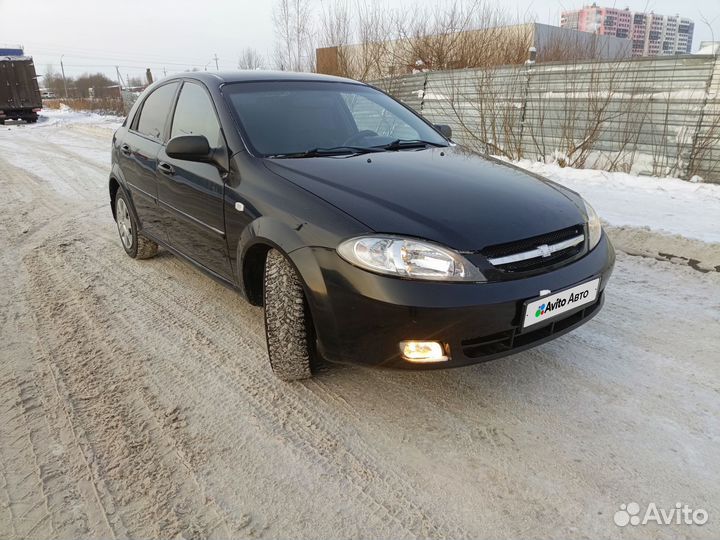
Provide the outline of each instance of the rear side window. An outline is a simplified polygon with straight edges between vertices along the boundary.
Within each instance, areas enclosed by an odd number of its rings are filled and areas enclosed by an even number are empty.
[[[171,138],[181,135],[204,135],[208,140],[211,147],[216,148],[222,146],[220,128],[211,99],[204,89],[196,83],[185,83],[182,88],[175,111],[172,127]]]
[[[171,83],[162,86],[153,91],[144,101],[137,126],[137,131],[142,134],[159,140],[163,140],[164,130],[166,122],[172,103],[173,98],[177,89],[178,83]]]

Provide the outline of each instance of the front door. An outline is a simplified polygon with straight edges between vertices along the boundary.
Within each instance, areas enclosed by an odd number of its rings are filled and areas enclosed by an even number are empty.
[[[159,202],[168,224],[167,233],[171,246],[201,265],[224,278],[232,280],[232,273],[228,257],[225,233],[223,200],[224,188],[224,174],[215,164],[187,161],[168,157],[164,147],[159,151],[157,174]],[[180,92],[172,121],[170,137],[193,134],[206,136],[212,149],[226,149],[225,143],[212,101],[206,89],[197,82],[185,82]]]

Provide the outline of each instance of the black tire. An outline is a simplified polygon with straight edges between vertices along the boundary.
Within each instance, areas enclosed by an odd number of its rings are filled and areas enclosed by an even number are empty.
[[[158,251],[158,244],[138,233],[137,223],[132,212],[130,210],[130,206],[126,197],[122,191],[118,190],[115,202],[115,215],[122,246],[130,257],[137,259],[147,259],[156,255]]]
[[[315,334],[313,329],[312,320],[299,276],[294,268],[284,255],[274,248],[267,253],[264,276],[264,304],[266,339],[270,365],[275,375],[282,380],[287,381],[305,379],[312,376],[311,369],[315,346]]]

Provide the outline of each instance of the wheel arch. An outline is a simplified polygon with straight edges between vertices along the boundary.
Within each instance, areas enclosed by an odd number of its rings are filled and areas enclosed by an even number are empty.
[[[110,204],[113,217],[114,220],[117,220],[116,209],[115,205],[116,201],[117,193],[120,188],[120,184],[116,178],[111,175],[109,179],[108,184],[110,200]]]
[[[262,306],[264,265],[267,254],[271,249],[277,249],[291,262],[300,277],[307,298],[313,311],[313,301],[318,293],[322,293],[326,291],[321,269],[309,249],[304,249],[307,245],[294,228],[268,217],[260,217],[244,229],[237,247],[237,279],[244,296],[253,305]]]
[[[126,185],[120,168],[115,164],[112,168],[108,181],[108,191],[112,215],[114,220],[117,218],[115,205],[118,191],[124,194],[130,210],[137,223],[141,223],[134,204],[134,201]]]

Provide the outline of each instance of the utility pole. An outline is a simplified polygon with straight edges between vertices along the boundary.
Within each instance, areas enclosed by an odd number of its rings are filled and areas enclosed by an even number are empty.
[[[219,71],[218,61],[219,59],[216,53],[215,54],[213,60],[215,61],[216,67],[216,71]]]
[[[65,99],[69,98],[68,97],[67,85],[66,80],[64,69],[63,60],[64,55],[61,55],[60,62],[64,88]]]
[[[121,75],[119,70],[119,66],[116,66],[116,73],[119,85],[121,90],[122,90],[123,84]]]
[[[164,77],[167,77],[167,72],[165,67],[163,67],[163,71]]]

